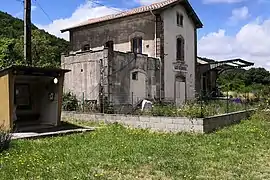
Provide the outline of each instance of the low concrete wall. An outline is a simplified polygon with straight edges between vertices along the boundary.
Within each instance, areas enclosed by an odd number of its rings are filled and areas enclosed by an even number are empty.
[[[212,132],[218,129],[234,124],[239,123],[241,120],[248,119],[255,110],[249,110],[245,111],[242,111],[234,112],[226,114],[218,115],[210,117],[204,118],[203,121],[203,131],[207,133],[210,132]]]
[[[72,112],[62,112],[62,119],[68,118],[72,118],[81,120],[86,121],[95,121],[107,123],[113,123],[117,122],[121,124],[135,128],[139,128],[148,129],[156,131],[173,132],[187,132],[206,133],[214,131],[217,129],[239,122],[242,120],[247,118],[254,110],[250,110],[248,111],[244,111],[215,116],[202,119],[199,118],[195,119],[191,119],[184,117],[163,117],[141,116],[136,116],[113,114],[114,115],[106,114],[87,114]]]

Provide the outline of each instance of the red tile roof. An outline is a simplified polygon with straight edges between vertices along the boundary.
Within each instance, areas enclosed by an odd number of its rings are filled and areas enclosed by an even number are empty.
[[[140,7],[126,11],[119,13],[105,16],[97,18],[90,19],[84,22],[79,24],[72,27],[61,30],[61,32],[69,31],[70,30],[79,27],[93,24],[105,21],[107,21],[120,18],[129,16],[146,12],[151,11],[158,10],[162,8],[164,8],[179,2],[183,2],[187,11],[191,11],[192,13],[192,18],[194,21],[197,27],[200,28],[202,27],[202,23],[201,22],[189,3],[188,0],[166,0],[161,2],[152,4],[150,5]]]

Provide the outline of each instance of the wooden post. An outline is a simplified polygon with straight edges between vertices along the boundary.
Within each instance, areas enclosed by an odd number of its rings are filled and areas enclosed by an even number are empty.
[[[24,0],[24,59],[27,65],[31,66],[32,64],[31,44],[31,0]]]

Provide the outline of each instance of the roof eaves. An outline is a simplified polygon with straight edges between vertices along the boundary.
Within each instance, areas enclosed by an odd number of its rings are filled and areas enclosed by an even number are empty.
[[[98,21],[91,23],[87,23],[87,20],[83,25],[83,23],[76,25],[72,27],[67,28],[60,30],[62,34],[63,33],[67,31],[71,31],[70,30],[86,26],[93,25],[98,23],[105,22],[118,19],[123,18],[130,16],[136,15],[148,12],[148,11],[149,10],[143,10],[143,9],[139,11],[138,12],[125,15],[119,15],[123,13],[128,13],[128,10],[127,12],[123,12],[118,14],[108,15],[108,18],[106,19]],[[180,2],[183,2],[185,6],[185,10],[186,8],[188,12],[192,12],[187,14],[190,16],[192,16],[191,17],[195,23],[196,28],[201,28],[203,27],[203,23],[202,23],[194,10],[191,5],[188,1],[189,0],[175,0],[177,1],[168,4],[162,7],[155,8],[151,10],[151,8],[149,11],[156,11],[162,10],[174,5]],[[109,18],[111,16],[116,16],[112,18]],[[106,17],[105,15],[104,18]]]

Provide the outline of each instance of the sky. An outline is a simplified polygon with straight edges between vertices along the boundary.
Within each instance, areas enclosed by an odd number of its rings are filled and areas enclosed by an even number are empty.
[[[203,57],[212,58],[218,60],[222,60],[234,58],[241,58],[248,61],[254,62],[256,67],[263,67],[270,70],[270,11],[268,10],[270,6],[270,0],[188,0],[205,26],[198,30],[198,55]],[[64,38],[68,40],[68,33],[61,33],[60,30],[77,24],[88,19],[119,12],[140,6],[149,4],[163,0],[72,0],[32,0],[32,22],[37,26],[56,36]],[[23,18],[23,0],[0,0],[0,10],[19,18]]]

